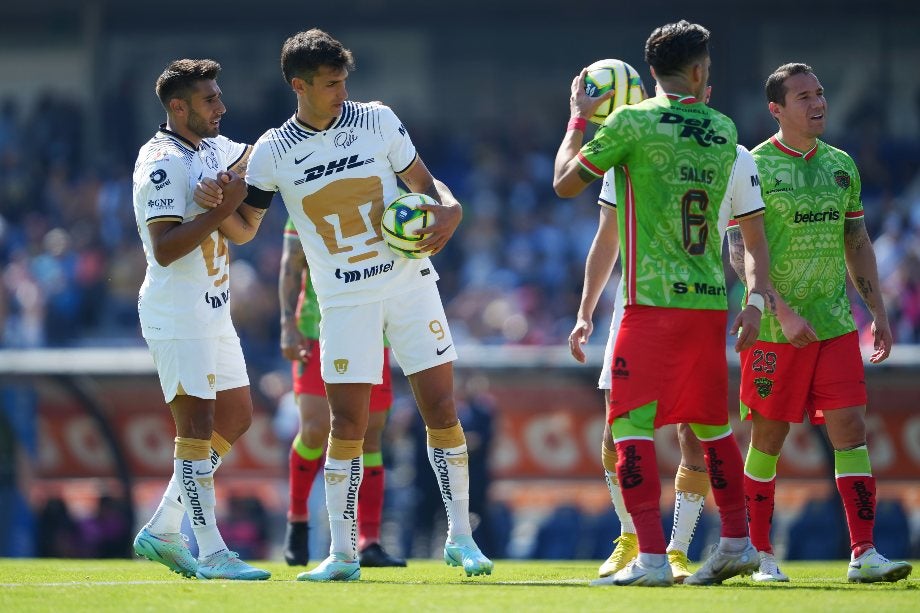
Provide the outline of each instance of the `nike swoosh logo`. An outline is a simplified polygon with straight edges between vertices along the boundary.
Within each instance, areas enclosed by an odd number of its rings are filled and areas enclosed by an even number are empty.
[[[436,352],[439,356],[444,354],[452,345],[453,344],[451,344],[446,347],[442,349],[437,349]]]
[[[201,476],[209,476],[213,473],[211,471],[201,472],[197,470],[195,472],[196,475]]]
[[[295,157],[294,161],[295,165],[301,163],[313,154],[315,152],[312,152],[299,159]]]

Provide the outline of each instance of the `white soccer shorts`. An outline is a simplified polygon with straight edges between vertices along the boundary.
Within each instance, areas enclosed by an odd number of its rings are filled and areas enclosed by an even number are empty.
[[[321,375],[326,383],[365,383],[378,384],[382,382],[383,353],[383,333],[387,337],[394,356],[406,376],[458,359],[436,284],[432,283],[381,301],[359,305],[323,308],[320,327]]]
[[[598,389],[603,390],[610,390],[612,385],[612,369],[613,353],[617,330],[623,318],[622,300],[615,305],[614,313],[612,317],[606,345],[603,364],[598,383]],[[618,292],[618,298],[620,293]]]
[[[165,401],[169,404],[178,393],[180,385],[186,395],[204,399],[216,399],[216,392],[248,386],[249,380],[245,362],[238,335],[198,339],[147,340],[158,374]]]

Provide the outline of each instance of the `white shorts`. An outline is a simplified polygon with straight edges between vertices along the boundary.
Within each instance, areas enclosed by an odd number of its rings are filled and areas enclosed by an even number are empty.
[[[605,350],[603,365],[598,382],[598,389],[605,390],[610,390],[612,383],[612,369],[613,351],[615,343],[617,330],[622,320],[624,311],[622,306],[623,300],[618,300],[615,306],[612,318]],[[618,297],[620,296],[618,287]]]
[[[330,307],[321,311],[320,334],[321,373],[324,381],[331,384],[342,383],[363,383],[380,384],[382,380],[383,354],[383,334],[387,337],[394,356],[406,376],[458,359],[436,284],[430,284],[378,302],[352,306]]]
[[[159,377],[165,401],[169,404],[179,392],[180,386],[184,394],[203,399],[216,399],[216,392],[248,386],[249,380],[245,362],[238,335],[199,339],[147,340]]]

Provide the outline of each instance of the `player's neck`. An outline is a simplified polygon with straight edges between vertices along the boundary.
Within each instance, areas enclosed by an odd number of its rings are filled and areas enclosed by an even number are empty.
[[[700,99],[698,92],[694,91],[694,87],[686,78],[677,77],[658,78],[658,87],[664,93],[674,95],[681,97],[692,97]]]
[[[166,129],[180,136],[190,143],[196,150],[200,145],[202,138],[198,135],[184,127],[174,124],[168,116],[165,126],[166,124]]]
[[[331,127],[337,119],[334,115],[332,118],[325,114],[317,114],[304,107],[299,105],[297,110],[296,117],[298,121],[308,127],[318,131],[324,131]]]
[[[783,144],[803,154],[812,150],[817,145],[817,137],[812,137],[787,131],[780,128],[777,137]]]

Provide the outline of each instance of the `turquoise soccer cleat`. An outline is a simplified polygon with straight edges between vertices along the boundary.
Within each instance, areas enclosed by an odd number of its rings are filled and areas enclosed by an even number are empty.
[[[909,576],[913,567],[905,561],[891,561],[877,552],[874,548],[870,548],[859,557],[854,559],[849,563],[847,577],[849,582],[867,583],[884,582],[896,582]]]
[[[361,575],[360,563],[356,560],[349,560],[342,554],[331,554],[314,569],[297,575],[297,581],[329,582],[338,581],[356,581],[360,579]]]
[[[493,562],[483,555],[471,536],[458,536],[452,541],[448,540],[444,547],[444,561],[450,566],[462,566],[468,577],[478,575],[491,575],[494,566]]]
[[[188,548],[186,536],[180,533],[154,535],[145,526],[136,536],[133,543],[133,548],[137,555],[162,564],[174,572],[188,578],[195,577],[199,564]]]
[[[198,579],[216,579],[239,580],[248,581],[269,579],[271,572],[253,567],[239,559],[239,555],[235,551],[221,550],[199,561],[196,575]]]

